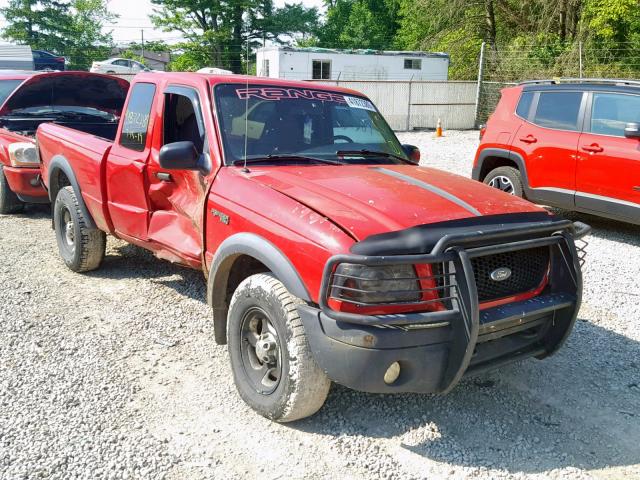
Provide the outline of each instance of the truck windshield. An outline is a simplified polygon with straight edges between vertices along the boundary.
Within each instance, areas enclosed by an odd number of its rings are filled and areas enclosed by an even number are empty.
[[[24,80],[19,80],[11,79],[9,80],[0,80],[0,105],[2,105],[9,96]]]
[[[215,86],[214,93],[227,165],[237,164],[246,158],[253,161],[263,158],[266,163],[296,162],[306,158],[334,161],[326,163],[398,164],[409,161],[397,138],[384,119],[368,99],[335,92],[297,87],[232,84],[223,84]]]

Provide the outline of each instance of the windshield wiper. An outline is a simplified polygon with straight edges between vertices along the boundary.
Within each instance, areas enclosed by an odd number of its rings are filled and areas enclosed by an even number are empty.
[[[288,154],[269,154],[271,155],[250,157],[245,160],[241,159],[232,161],[234,166],[249,164],[263,163],[272,161],[289,160],[310,162],[314,162],[332,165],[343,165],[343,163],[339,161],[314,157]]]
[[[408,159],[401,156],[386,152],[382,151],[375,151],[364,149],[360,150],[347,150],[337,151],[336,154],[338,156],[350,156],[373,157],[392,158],[412,165],[416,165],[416,163]]]

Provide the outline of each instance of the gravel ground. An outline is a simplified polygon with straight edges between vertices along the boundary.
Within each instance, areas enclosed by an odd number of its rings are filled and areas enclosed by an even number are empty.
[[[85,276],[69,272],[59,261],[48,210],[36,206],[20,216],[0,216],[0,445],[0,479],[45,478],[57,479],[130,478],[202,479],[209,478],[479,478],[483,479],[602,478],[640,478],[640,228],[602,219],[560,212],[593,225],[585,274],[585,297],[578,324],[564,349],[546,361],[529,360],[465,380],[448,397],[410,395],[389,396],[364,394],[334,386],[324,408],[314,417],[288,425],[277,425],[257,416],[242,403],[233,386],[225,347],[215,346],[202,274],[159,261],[141,249],[110,238],[104,268]],[[401,134],[401,140],[421,146],[424,163],[468,176],[478,132],[448,132],[444,138],[434,139],[432,133]]]

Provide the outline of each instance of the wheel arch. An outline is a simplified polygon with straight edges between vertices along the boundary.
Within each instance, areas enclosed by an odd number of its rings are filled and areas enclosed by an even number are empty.
[[[72,187],[76,196],[81,209],[89,228],[97,229],[94,219],[89,212],[82,196],[79,184],[72,168],[68,160],[63,155],[55,155],[50,161],[48,169],[48,187],[49,197],[52,205],[54,205],[57,195],[61,188],[68,186]]]
[[[238,233],[226,239],[217,250],[212,261],[207,283],[207,300],[213,311],[215,340],[219,344],[226,344],[227,317],[230,299],[238,285],[248,276],[258,273],[271,272],[280,280],[291,294],[307,302],[311,302],[311,297],[302,279],[295,268],[287,257],[280,249],[264,238],[258,235],[249,233]]]
[[[489,172],[496,168],[504,166],[510,166],[518,169],[521,174],[524,191],[529,192],[529,182],[528,182],[526,166],[524,159],[519,153],[504,149],[496,148],[488,148],[481,151],[479,155],[473,171],[473,178],[482,182]]]

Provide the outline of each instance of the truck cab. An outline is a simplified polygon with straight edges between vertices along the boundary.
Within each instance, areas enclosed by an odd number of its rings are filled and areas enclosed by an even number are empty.
[[[41,125],[37,135],[44,180],[54,207],[53,221],[61,258],[70,269],[81,273],[101,266],[107,233],[152,251],[160,258],[203,270],[217,343],[227,344],[237,391],[255,411],[275,421],[288,422],[314,414],[323,405],[332,381],[362,391],[382,393],[447,393],[465,374],[529,357],[543,358],[555,352],[569,335],[579,309],[582,284],[580,266],[584,251],[575,245],[589,227],[561,219],[526,201],[460,176],[416,165],[416,148],[401,144],[373,104],[359,92],[325,85],[251,77],[196,74],[139,74],[132,84],[115,138],[107,139],[56,124]]]

